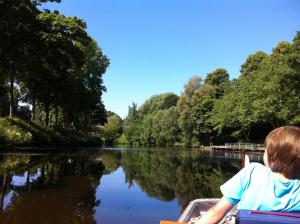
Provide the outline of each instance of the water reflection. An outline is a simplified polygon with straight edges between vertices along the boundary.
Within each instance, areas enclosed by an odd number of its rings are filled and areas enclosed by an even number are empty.
[[[233,173],[237,172],[240,168],[240,162],[235,160],[228,160],[224,158],[214,159],[216,158],[203,157],[197,152],[184,151],[179,153],[142,151],[138,152],[124,151],[122,158],[122,165],[126,175],[126,181],[131,185],[133,181],[136,181],[149,196],[158,198],[164,201],[170,201],[176,198],[181,206],[184,207],[192,200],[196,198],[212,198],[221,196],[219,189],[219,186],[232,176]]]
[[[122,222],[126,224],[139,221],[145,223],[158,223],[160,219],[176,219],[181,211],[191,200],[197,198],[220,197],[219,186],[240,169],[240,160],[226,158],[222,155],[216,154],[212,157],[208,154],[199,153],[199,151],[183,150],[86,150],[74,153],[62,153],[58,155],[0,155],[0,210],[0,223],[31,223],[98,223],[105,224]]]
[[[2,162],[0,168],[1,173],[0,177],[1,183],[1,215],[0,219],[1,223],[96,223],[94,219],[94,212],[93,208],[99,204],[95,197],[95,189],[98,185],[104,169],[103,163],[96,161],[92,155],[88,156],[69,157],[68,155],[52,156],[4,156],[1,157]]]

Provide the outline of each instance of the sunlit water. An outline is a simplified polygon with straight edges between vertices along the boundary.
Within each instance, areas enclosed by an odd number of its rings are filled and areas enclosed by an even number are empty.
[[[233,175],[240,169],[241,155],[230,153],[212,153],[193,150],[164,149],[154,150],[137,149],[133,150],[127,149],[87,149],[70,152],[63,151],[56,155],[48,154],[43,155],[27,154],[0,154],[0,207],[1,211],[0,218],[0,223],[18,224],[53,223],[65,223],[130,224],[134,223],[153,224],[163,219],[176,220],[189,201],[199,198],[213,198],[221,196],[219,186]],[[260,160],[262,156],[258,155],[252,159]]]

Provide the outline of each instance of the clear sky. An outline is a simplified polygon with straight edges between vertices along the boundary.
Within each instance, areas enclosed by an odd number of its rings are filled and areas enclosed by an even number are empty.
[[[230,78],[238,77],[241,64],[245,61],[248,55],[260,50],[270,53],[273,47],[280,41],[292,41],[296,31],[300,31],[300,0],[295,0],[62,0],[61,4],[45,4],[42,8],[56,9],[67,16],[76,16],[86,21],[88,33],[96,40],[103,51],[109,57],[111,64],[103,78],[107,91],[102,97],[107,110],[115,112],[124,118],[127,114],[129,105],[135,102],[139,106],[147,99],[153,95],[168,92],[173,92],[179,95],[182,91],[184,85],[193,75],[198,75],[204,78],[208,72],[220,67],[225,68],[230,74]]]

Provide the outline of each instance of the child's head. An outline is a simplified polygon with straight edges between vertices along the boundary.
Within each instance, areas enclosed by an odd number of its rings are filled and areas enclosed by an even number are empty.
[[[300,179],[300,128],[293,126],[285,126],[276,129],[270,132],[267,137],[265,141],[266,150],[265,154],[267,157],[266,162],[273,172],[277,172],[282,174],[286,177],[290,179]]]

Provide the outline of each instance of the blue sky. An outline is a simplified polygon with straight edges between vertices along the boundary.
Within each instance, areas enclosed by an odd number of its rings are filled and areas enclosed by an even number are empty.
[[[179,95],[182,91],[184,85],[193,75],[198,75],[204,78],[206,74],[220,67],[225,68],[230,74],[230,78],[238,77],[240,66],[246,59],[248,55],[260,50],[270,53],[273,47],[280,41],[292,41],[296,31],[300,31],[300,0],[294,0],[62,0],[61,4],[52,3],[44,4],[42,8],[56,9],[67,16],[76,16],[86,21],[88,33],[96,40],[103,51],[110,59],[111,64],[104,76],[104,83],[108,90],[102,97],[107,110],[115,112],[124,118],[127,114],[129,105],[135,102],[139,106],[147,99],[153,95],[168,92],[173,92]]]

